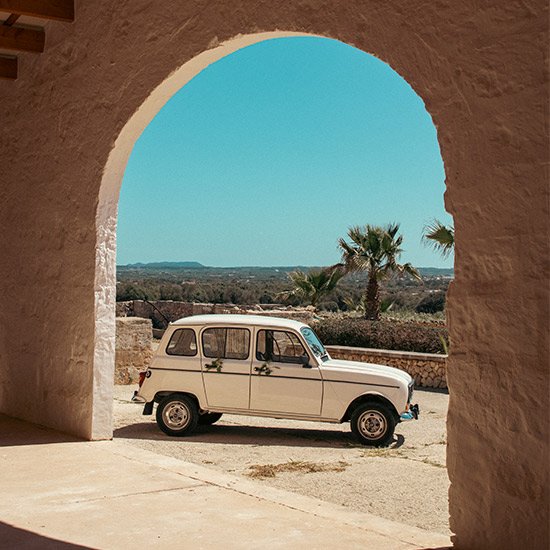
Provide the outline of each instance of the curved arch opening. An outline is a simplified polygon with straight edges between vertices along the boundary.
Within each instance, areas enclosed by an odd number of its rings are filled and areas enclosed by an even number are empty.
[[[111,416],[114,357],[114,315],[116,268],[116,240],[117,208],[120,189],[126,166],[135,143],[144,130],[163,107],[179,90],[211,64],[245,47],[271,39],[297,36],[310,37],[314,35],[299,33],[264,33],[234,39],[209,50],[191,60],[173,73],[169,78],[156,88],[123,128],[110,155],[103,177],[97,215],[96,298],[96,331],[94,396],[103,406],[94,406],[94,426],[98,429],[97,436],[101,437],[101,431],[112,422]]]

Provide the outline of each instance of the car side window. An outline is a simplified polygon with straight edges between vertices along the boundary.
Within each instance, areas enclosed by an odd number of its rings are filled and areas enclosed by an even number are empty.
[[[210,358],[243,360],[249,358],[250,336],[250,332],[248,329],[226,328],[210,328],[203,331],[202,336],[203,356]]]
[[[268,361],[298,364],[302,363],[302,358],[308,354],[297,336],[291,332],[271,330],[259,330],[257,337],[256,359],[260,361]]]
[[[168,355],[187,356],[195,356],[197,353],[197,345],[195,331],[192,329],[178,329],[174,331],[166,348],[166,352]]]

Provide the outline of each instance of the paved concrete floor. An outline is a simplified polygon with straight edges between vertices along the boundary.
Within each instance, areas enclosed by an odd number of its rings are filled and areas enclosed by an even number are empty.
[[[400,524],[368,514],[349,511],[338,505],[264,486],[256,482],[136,448],[120,441],[90,442],[78,441],[59,433],[0,416],[0,548],[13,549],[75,548],[124,549],[134,546],[162,548],[371,548],[376,550],[444,547],[450,545],[447,537]]]

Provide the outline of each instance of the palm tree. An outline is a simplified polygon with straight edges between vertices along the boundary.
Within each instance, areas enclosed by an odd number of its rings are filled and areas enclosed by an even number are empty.
[[[363,227],[355,226],[348,229],[349,243],[343,238],[339,239],[339,246],[342,252],[342,263],[346,272],[357,271],[365,271],[369,274],[365,298],[365,318],[378,321],[380,314],[379,282],[394,272],[400,274],[407,273],[420,280],[419,272],[409,263],[399,264],[398,259],[402,251],[401,245],[403,240],[402,235],[397,235],[399,228],[399,224],[390,224],[384,227],[376,226],[367,224]]]
[[[312,270],[307,273],[298,270],[290,273],[289,276],[295,287],[292,291],[285,293],[286,297],[296,296],[302,299],[308,300],[316,309],[321,299],[334,290],[339,281],[346,273],[340,268],[324,268],[326,269]]]
[[[422,238],[423,242],[431,246],[435,249],[439,251],[444,258],[448,257],[454,249],[454,226],[446,226],[436,219],[434,219],[432,223],[424,227],[424,234]]]

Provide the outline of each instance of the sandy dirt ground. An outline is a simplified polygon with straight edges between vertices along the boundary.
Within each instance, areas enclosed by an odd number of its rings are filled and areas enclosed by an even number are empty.
[[[252,477],[261,483],[302,494],[443,534],[449,534],[447,498],[449,484],[445,462],[446,435],[445,422],[448,405],[447,393],[416,390],[414,401],[420,404],[421,420],[398,424],[393,444],[385,449],[368,448],[356,443],[347,424],[328,424],[225,415],[215,425],[198,429],[196,433],[186,438],[170,438],[157,427],[154,416],[142,416],[142,406],[129,401],[135,386],[115,386],[115,438],[124,440],[128,443],[154,452],[238,475]]]

